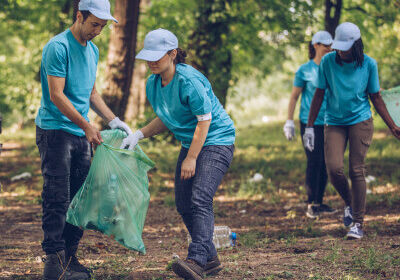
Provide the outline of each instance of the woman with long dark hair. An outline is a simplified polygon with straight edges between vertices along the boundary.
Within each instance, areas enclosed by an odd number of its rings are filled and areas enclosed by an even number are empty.
[[[301,136],[304,135],[311,103],[316,87],[316,83],[318,72],[318,66],[323,56],[331,51],[330,46],[332,43],[332,36],[326,31],[318,31],[312,38],[309,44],[309,61],[301,66],[297,71],[294,79],[293,88],[288,108],[288,119],[285,124],[283,129],[285,135],[288,140],[293,140],[295,136],[294,112],[298,98],[301,94],[301,102],[299,115]],[[332,213],[336,211],[326,204],[323,204],[323,198],[327,182],[327,175],[324,156],[324,135],[325,113],[325,101],[320,110],[314,126],[315,136],[315,146],[313,151],[305,150],[307,161],[305,184],[308,198],[307,205],[306,216],[313,219],[317,218],[319,214],[325,212]]]
[[[170,130],[182,145],[176,168],[175,179],[175,200],[177,208],[191,236],[192,241],[189,246],[187,259],[174,261],[172,268],[177,275],[186,279],[202,279],[204,274],[214,274],[222,269],[217,253],[212,241],[214,228],[213,198],[217,189],[233,158],[235,135],[234,124],[214,94],[210,83],[205,76],[195,69],[185,63],[186,53],[178,47],[178,40],[174,34],[167,30],[159,29],[150,32],[145,36],[144,47],[135,58],[145,60],[153,74],[148,78],[146,86],[146,95],[157,116],[154,120],[125,139],[121,146],[133,149],[140,139],[156,135],[166,130]]]
[[[351,228],[347,234],[347,238],[361,239],[364,234],[362,230],[366,203],[365,158],[372,139],[373,131],[373,123],[369,100],[370,99],[376,110],[396,138],[400,139],[400,128],[396,126],[389,114],[379,92],[380,90],[377,64],[375,60],[365,54],[360,29],[354,23],[344,22],[337,27],[332,47],[336,51],[323,56],[318,71],[317,88],[312,101],[308,122],[303,138],[304,146],[310,151],[314,150],[315,134],[314,124],[323,101],[326,95],[325,128],[325,157],[328,173],[331,181],[345,203],[343,221],[344,225]],[[351,181],[351,190],[344,172],[343,161],[347,143],[349,147],[349,174]]]

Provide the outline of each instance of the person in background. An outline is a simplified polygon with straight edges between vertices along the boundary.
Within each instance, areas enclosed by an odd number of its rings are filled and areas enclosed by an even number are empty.
[[[42,196],[43,200],[42,205],[43,209],[42,226],[44,237],[42,247],[46,255],[43,279],[47,280],[70,279],[89,279],[90,271],[78,261],[76,254],[83,231],[79,228],[66,222],[66,215],[70,202],[85,180],[91,164],[91,144],[100,144],[102,140],[99,131],[90,123],[87,115],[90,107],[104,119],[112,129],[119,128],[132,135],[130,128],[112,113],[96,90],[95,83],[99,50],[91,40],[101,33],[108,20],[118,21],[110,15],[110,3],[106,0],[81,0],[76,20],[70,28],[52,38],[43,49],[40,73],[41,77],[42,95],[41,104],[35,121],[36,125],[36,143],[38,147],[41,159],[41,168],[44,182]]]
[[[336,29],[332,48],[336,51],[323,56],[318,71],[317,87],[312,102],[307,125],[303,138],[304,146],[311,152],[315,147],[315,131],[314,124],[326,95],[325,132],[325,156],[328,173],[332,183],[342,198],[345,204],[343,220],[344,225],[350,228],[346,236],[351,239],[361,239],[364,235],[363,224],[366,207],[365,157],[372,140],[373,130],[373,123],[369,100],[370,99],[376,110],[396,138],[400,139],[400,128],[396,126],[388,112],[380,94],[380,90],[377,64],[375,60],[365,54],[360,30],[354,23],[346,22],[339,25]],[[351,181],[351,190],[344,172],[343,161],[347,143],[349,147],[349,174]]]
[[[323,56],[331,51],[332,37],[327,31],[319,31],[313,36],[309,46],[309,61],[301,66],[296,72],[291,96],[288,108],[288,119],[283,128],[285,136],[289,140],[295,139],[295,126],[293,118],[297,100],[301,94],[301,102],[299,115],[301,136],[305,135],[304,134],[312,99],[316,88],[316,83],[318,72],[318,67]],[[314,151],[305,150],[307,161],[305,184],[308,198],[307,205],[306,216],[313,219],[317,218],[322,212],[332,213],[337,212],[326,204],[323,204],[323,198],[328,179],[325,163],[324,152],[324,135],[325,113],[325,100],[322,105],[314,125],[315,139]]]
[[[214,94],[210,83],[205,76],[195,69],[185,63],[186,53],[178,47],[178,40],[172,32],[164,29],[158,29],[150,32],[145,36],[144,47],[135,58],[145,60],[153,75],[148,78],[146,86],[146,95],[157,116],[154,120],[123,140],[122,147],[134,148],[140,139],[153,136],[167,130],[171,131],[182,146],[176,166],[175,181],[175,200],[177,209],[183,220],[192,240],[189,246],[186,260],[178,260],[173,263],[172,268],[177,275],[186,279],[202,279],[204,274],[214,274],[222,269],[216,250],[212,241],[214,228],[213,198],[217,189],[229,167],[233,157],[235,136],[234,124]]]

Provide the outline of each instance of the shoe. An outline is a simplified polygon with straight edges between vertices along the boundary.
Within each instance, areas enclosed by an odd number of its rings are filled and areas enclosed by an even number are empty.
[[[79,272],[86,273],[90,278],[91,272],[91,271],[80,263],[76,256],[78,246],[73,246],[66,249],[66,259],[65,257],[66,264],[70,270],[77,272]]]
[[[216,274],[223,269],[223,267],[218,258],[218,255],[211,259],[211,260],[207,262],[204,268],[204,274],[208,276],[209,275],[214,275]]]
[[[330,207],[329,205],[325,204],[320,204],[318,207],[318,211],[321,213],[330,213],[328,214],[336,213],[337,211],[337,210]]]
[[[360,223],[355,223],[354,226],[352,226],[346,236],[348,240],[349,239],[359,239],[363,238],[363,234],[364,235],[362,230],[361,225]]]
[[[308,218],[315,219],[319,217],[319,212],[318,207],[311,204],[308,204],[307,208],[306,215]]]
[[[43,280],[84,280],[89,279],[88,275],[84,273],[72,271],[66,267],[65,262],[65,251],[60,251],[53,254],[47,254],[44,260],[45,264],[43,275]]]
[[[175,273],[177,275],[185,279],[186,280],[201,280],[205,277],[203,275],[204,271],[203,267],[202,267],[196,262],[194,260],[188,259],[185,260],[177,259],[177,261],[172,264],[172,269]]]
[[[350,206],[346,206],[344,209],[344,211],[343,222],[345,227],[350,227],[354,224],[353,223],[352,208]]]

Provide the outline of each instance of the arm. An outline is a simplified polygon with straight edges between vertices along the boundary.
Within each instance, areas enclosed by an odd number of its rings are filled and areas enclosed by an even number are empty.
[[[196,164],[197,158],[205,142],[209,129],[212,120],[207,120],[205,121],[199,121],[197,125],[194,133],[192,142],[187,155],[181,166],[181,179],[185,180],[189,179],[195,175]]]
[[[313,127],[315,121],[317,117],[324,99],[325,91],[324,89],[317,88],[315,92],[314,96],[312,100],[311,106],[308,119],[307,127]]]
[[[98,93],[96,89],[96,88],[95,84],[94,86],[91,93],[90,102],[90,106],[102,119],[108,123],[116,117],[114,114],[105,103],[101,96]]]
[[[288,110],[288,120],[293,120],[294,116],[294,113],[297,101],[302,91],[302,89],[303,88],[294,86],[292,90],[292,91],[289,103]]]
[[[68,98],[65,95],[63,91],[65,86],[65,78],[47,75],[49,89],[50,99],[60,111],[63,114],[74,123],[84,130],[87,140],[91,143],[99,144],[103,141],[98,130],[88,122],[85,119],[75,108]]]
[[[156,118],[152,120],[149,124],[139,130],[143,133],[143,138],[146,138],[154,136],[159,134],[163,132],[168,130],[168,129],[158,116]]]
[[[388,112],[385,104],[380,93],[380,92],[372,94],[369,94],[371,100],[376,110],[381,117],[389,128],[394,136],[398,139],[400,140],[400,128],[396,125],[391,117]]]

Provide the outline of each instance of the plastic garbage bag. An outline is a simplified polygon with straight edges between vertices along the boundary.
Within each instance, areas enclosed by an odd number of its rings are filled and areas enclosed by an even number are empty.
[[[381,94],[388,111],[393,120],[397,126],[400,126],[400,86],[394,88],[382,91]]]
[[[118,149],[127,133],[117,129],[101,131],[104,143],[97,147],[88,175],[84,183],[71,202],[67,214],[67,222],[84,229],[92,229],[97,230],[113,238],[127,248],[145,253],[145,247],[142,238],[142,232],[149,203],[148,181],[147,172],[155,165],[144,153],[138,145],[133,151]]]

